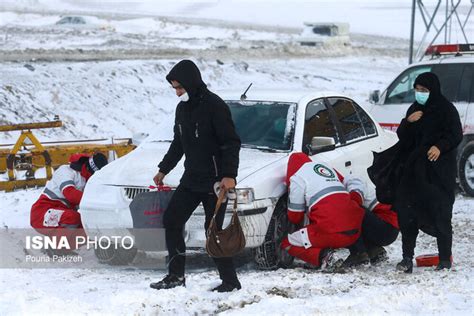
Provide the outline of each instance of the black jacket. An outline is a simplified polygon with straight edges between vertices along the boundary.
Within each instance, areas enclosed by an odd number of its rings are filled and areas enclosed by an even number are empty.
[[[421,224],[427,223],[431,226],[433,219],[439,218],[440,213],[451,213],[455,197],[457,167],[456,162],[456,150],[463,137],[462,127],[459,115],[454,105],[441,94],[438,77],[431,73],[423,73],[414,81],[430,89],[430,95],[425,105],[415,102],[409,108],[397,131],[400,148],[400,162],[402,166],[401,177],[395,203],[395,208],[404,208],[414,206]],[[441,152],[440,156],[437,161],[428,161],[427,152],[434,144]],[[423,115],[417,122],[409,123],[406,119],[415,111],[422,111]]]
[[[181,185],[196,191],[212,191],[213,184],[225,177],[236,178],[239,164],[240,139],[235,130],[230,111],[226,103],[218,96],[207,89],[206,85],[202,80],[200,71],[192,61],[184,60],[174,66],[166,78],[170,82],[174,80],[180,83],[191,98],[186,102],[180,102],[177,106],[175,115],[174,138],[167,153],[159,165],[159,170],[167,175],[185,154],[185,171],[181,179]]]

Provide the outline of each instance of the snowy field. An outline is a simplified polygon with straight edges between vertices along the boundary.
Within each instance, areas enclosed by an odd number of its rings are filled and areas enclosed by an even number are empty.
[[[400,238],[388,248],[389,260],[379,265],[358,269],[345,274],[328,274],[302,268],[257,271],[252,263],[242,264],[237,271],[243,287],[240,291],[224,294],[213,293],[208,290],[219,284],[217,274],[209,260],[195,258],[188,265],[187,288],[157,291],[149,288],[149,283],[162,278],[167,273],[164,269],[138,270],[133,268],[67,269],[1,269],[0,301],[2,315],[19,314],[32,314],[75,315],[79,314],[104,315],[199,315],[203,314],[248,315],[313,315],[322,314],[341,315],[368,314],[372,315],[391,314],[426,315],[472,315],[474,297],[472,276],[474,272],[473,219],[474,199],[457,195],[453,217],[454,238],[453,245],[454,267],[450,272],[437,272],[430,268],[415,268],[412,275],[400,274],[393,269],[401,257],[401,245]],[[3,229],[28,225],[28,209],[40,192],[38,188],[1,195],[0,219]],[[436,253],[436,240],[421,233],[415,254]],[[24,256],[22,244],[18,243],[13,249],[2,246],[2,254],[7,253],[14,257]],[[336,254],[344,258],[347,254],[346,250]],[[88,253],[79,252],[86,258]],[[162,261],[155,264],[162,267]]]
[[[78,13],[111,14],[122,17],[131,16],[141,16],[170,18],[181,23],[198,22],[222,26],[222,24],[234,26],[244,24],[259,25],[265,27],[301,28],[304,22],[342,22],[351,23],[351,32],[403,38],[408,38],[410,33],[410,21],[411,1],[391,0],[343,0],[339,1],[323,0],[295,0],[291,1],[279,0],[200,0],[196,1],[186,0],[167,1],[163,0],[130,0],[126,1],[106,0],[97,1],[89,0],[3,0],[0,5],[0,9],[28,12],[64,14]],[[461,20],[469,12],[470,0],[460,0],[459,13]],[[430,11],[438,4],[438,0],[424,0],[424,4]],[[417,39],[423,36],[421,16],[417,16],[420,29],[417,30]],[[454,42],[462,38],[453,38]],[[468,29],[473,30],[474,25]],[[453,23],[453,28],[458,27]]]
[[[367,100],[369,91],[383,88],[407,66],[410,1],[276,1],[176,1],[172,2],[132,1],[2,0],[0,6],[0,124],[46,121],[58,114],[65,127],[35,131],[37,137],[44,141],[129,137],[159,129],[162,123],[172,119],[177,99],[164,77],[175,63],[182,58],[191,58],[196,62],[212,91],[235,89],[237,98],[251,82],[254,89],[303,89],[339,91],[353,98],[364,107],[371,107]],[[453,245],[454,267],[450,272],[436,272],[431,268],[415,268],[413,275],[398,274],[393,268],[401,258],[401,238],[388,248],[389,260],[379,265],[355,270],[345,274],[328,274],[301,268],[259,272],[248,258],[240,258],[238,272],[243,287],[241,291],[225,294],[212,293],[208,290],[218,284],[217,272],[204,255],[194,255],[188,263],[187,287],[158,292],[147,286],[165,275],[162,260],[154,258],[157,269],[137,269],[130,267],[47,269],[4,269],[5,264],[24,257],[24,240],[14,240],[15,229],[29,228],[29,211],[42,189],[29,189],[10,193],[0,192],[0,235],[10,237],[2,240],[0,274],[0,314],[104,315],[185,315],[218,314],[237,315],[344,314],[474,315],[474,276],[474,199],[457,194],[453,215],[454,240]],[[328,21],[351,23],[351,47],[302,48],[295,42],[304,21]],[[79,14],[86,16],[88,23],[84,28],[55,26],[62,14]],[[420,234],[416,255],[437,252],[435,238]],[[0,144],[15,143],[19,132],[0,133]],[[95,261],[93,253],[80,249],[82,255]],[[462,1],[464,15],[470,1]],[[348,252],[339,250],[338,257],[344,258]]]
[[[155,60],[151,61],[120,61],[77,63],[58,63],[28,62],[33,70],[26,68],[24,63],[0,64],[0,68],[2,72],[0,96],[0,103],[6,105],[0,113],[0,122],[23,122],[52,120],[55,115],[59,115],[65,126],[61,128],[41,130],[34,133],[41,139],[57,140],[111,137],[131,137],[134,133],[149,132],[159,127],[162,121],[172,119],[177,100],[165,77],[176,60]],[[203,77],[213,91],[236,89],[236,99],[240,96],[249,84],[253,83],[253,89],[307,89],[339,91],[355,98],[361,105],[365,105],[369,91],[383,87],[404,68],[405,59],[386,56],[364,56],[309,58],[295,58],[287,60],[273,59],[234,59],[206,60],[200,59],[196,61],[203,73]],[[13,142],[18,136],[18,132],[0,133],[0,142],[5,143]]]

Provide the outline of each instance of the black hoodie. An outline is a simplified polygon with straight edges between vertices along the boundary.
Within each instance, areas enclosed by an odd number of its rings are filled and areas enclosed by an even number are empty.
[[[185,154],[185,171],[180,184],[195,191],[208,192],[212,191],[213,184],[225,177],[236,178],[239,161],[240,139],[235,130],[230,111],[226,103],[219,97],[208,90],[206,85],[202,80],[200,71],[191,60],[182,60],[172,68],[166,78],[171,84],[172,80],[179,82],[189,95],[189,102],[180,102],[177,106],[175,116],[174,137],[169,149],[159,165],[160,171],[167,175]]]

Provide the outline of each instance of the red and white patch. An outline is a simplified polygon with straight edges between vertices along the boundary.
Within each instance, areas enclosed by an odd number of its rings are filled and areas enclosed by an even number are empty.
[[[44,220],[43,225],[46,227],[58,227],[61,217],[64,212],[64,210],[54,209],[50,209],[45,213],[44,218]]]

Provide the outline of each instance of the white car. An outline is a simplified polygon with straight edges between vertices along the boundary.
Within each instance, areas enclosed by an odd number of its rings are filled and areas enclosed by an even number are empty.
[[[427,55],[435,55],[432,59],[412,64],[393,80],[391,84],[380,94],[378,90],[371,93],[370,100],[373,104],[368,108],[370,112],[382,127],[395,131],[410,105],[415,101],[413,84],[417,76],[424,72],[433,72],[439,77],[443,95],[455,105],[459,113],[463,129],[464,139],[458,147],[458,180],[464,192],[474,197],[474,54],[474,44],[465,44],[463,45],[436,45],[428,48]]]
[[[344,175],[353,174],[368,180],[366,169],[371,165],[373,157],[372,151],[380,152],[397,142],[396,134],[383,129],[352,99],[337,93],[265,91],[250,91],[246,100],[240,100],[240,93],[219,93],[230,107],[237,131],[242,141],[237,181],[238,211],[246,239],[246,248],[253,248],[256,262],[260,268],[272,268],[286,265],[291,258],[285,257],[279,250],[279,242],[290,226],[286,218],[287,190],[284,180],[289,156],[292,152],[316,153]],[[167,151],[172,137],[172,123],[167,127],[160,126],[160,132],[151,136],[129,154],[109,164],[88,181],[80,207],[84,227],[89,235],[112,229],[119,235],[130,235],[129,229],[133,227],[129,204],[138,193],[147,191],[157,170],[157,165]],[[205,245],[204,212],[200,205],[192,215],[185,228],[187,248],[201,248]],[[134,252],[119,249],[106,254],[102,253],[99,259],[113,263],[125,263],[133,259]],[[183,172],[182,160],[178,165],[165,179],[165,184],[176,187]],[[229,208],[224,226],[231,216]]]

